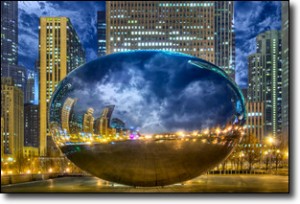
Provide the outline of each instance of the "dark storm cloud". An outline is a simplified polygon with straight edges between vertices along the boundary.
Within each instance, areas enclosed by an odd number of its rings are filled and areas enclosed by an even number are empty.
[[[33,68],[38,55],[38,36],[39,16],[65,16],[70,18],[80,39],[82,42],[86,51],[87,62],[97,57],[97,39],[96,29],[97,11],[101,10],[105,10],[105,2],[87,1],[27,1],[19,1],[19,58],[20,64],[22,64],[29,68]],[[235,1],[234,18],[236,37],[236,82],[242,87],[247,86],[248,71],[247,62],[247,56],[251,53],[255,52],[255,37],[260,33],[272,29],[280,29],[281,23],[281,2],[255,1]]]
[[[19,1],[19,58],[20,64],[32,69],[34,66],[35,61],[38,57],[38,35],[39,17],[44,16],[62,16],[69,17],[85,49],[86,53],[87,61],[94,60],[97,56],[97,33],[96,29],[97,15],[97,11],[105,10],[105,3],[93,1],[89,2],[83,1],[46,1]]]
[[[110,55],[92,62],[72,72],[66,79],[72,85],[73,89],[67,96],[78,99],[74,109],[77,114],[83,114],[90,106],[95,110],[94,115],[95,118],[99,117],[104,107],[108,105],[115,105],[115,110],[112,116],[122,119],[128,127],[132,126],[137,127],[144,133],[148,133],[183,130],[193,130],[222,125],[229,121],[236,112],[235,103],[238,99],[228,80],[215,72],[192,65],[189,61],[201,62],[200,60],[190,56],[184,55],[176,55],[166,52],[158,52],[151,51],[147,52],[130,52]]]
[[[272,30],[273,29],[277,30],[281,29],[281,1],[274,1],[270,2],[266,1],[235,1],[235,8],[234,18],[236,37],[236,80],[238,84],[242,87],[247,87],[248,73],[248,68],[247,59],[248,55],[255,52],[256,46],[255,39],[257,35],[268,30]]]

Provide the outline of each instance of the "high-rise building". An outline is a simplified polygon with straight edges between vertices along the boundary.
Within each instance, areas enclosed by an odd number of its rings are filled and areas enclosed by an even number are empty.
[[[78,37],[68,17],[40,17],[39,46],[39,91],[40,113],[40,155],[45,157],[47,148],[46,147],[47,136],[50,136],[47,123],[48,108],[48,104],[53,93],[58,83],[71,71],[85,62],[85,53]]]
[[[28,103],[24,105],[24,145],[27,147],[33,147],[38,148],[39,146],[39,122],[40,124],[39,115],[39,105],[31,104],[32,103]]]
[[[61,111],[61,119],[62,129],[68,133],[70,133],[70,119],[73,109],[73,107],[76,101],[76,99],[73,99],[69,97],[65,100],[63,107]]]
[[[231,76],[234,77],[234,72],[235,50],[233,26],[233,1],[218,2],[212,1],[163,1],[106,1],[106,44],[107,54],[115,52],[133,50],[161,50],[181,52],[195,56],[204,59],[221,67]]]
[[[27,75],[26,86],[25,91],[26,89],[25,99],[24,101],[25,103],[38,104],[38,91],[37,93],[38,80],[37,78],[38,76],[36,72],[31,70],[27,70]]]
[[[23,94],[22,90],[14,86],[13,78],[1,78],[1,118],[3,118],[3,128],[1,132],[3,131],[3,152],[5,156],[12,158],[16,160],[20,159],[23,155],[24,139],[24,117]]]
[[[83,121],[83,132],[88,133],[94,133],[93,127],[94,125],[94,116],[93,118],[94,109],[92,108],[88,108],[87,112],[84,114]]]
[[[9,77],[13,79],[14,85],[22,90],[24,95],[24,100],[25,102],[26,94],[26,90],[27,76],[28,70],[25,68],[21,66],[16,65],[6,64],[1,63],[1,77]]]
[[[283,145],[286,146],[288,145],[289,133],[289,2],[287,1],[282,1],[282,21],[281,19],[282,25],[282,77],[282,133]]]
[[[221,68],[230,76],[235,80],[235,36],[233,20],[234,14],[234,5],[233,1],[215,1],[215,64]]]
[[[98,52],[98,56],[102,56],[106,55],[106,15],[105,11],[98,11],[97,14],[97,28]]]
[[[264,135],[271,135],[280,138],[282,129],[281,107],[282,95],[282,79],[281,56],[281,35],[280,31],[273,30],[271,31],[267,31],[258,35],[256,39],[256,44],[257,48],[256,52],[248,57],[249,74],[248,79],[249,79],[248,88],[248,102],[264,102],[264,116],[265,120],[264,124],[265,126]]]
[[[5,125],[4,123],[4,119],[1,114],[1,158],[4,158],[4,129]]]
[[[264,133],[264,127],[265,129],[264,122],[264,103],[262,102],[248,102],[246,103],[247,111],[246,130],[246,135],[248,136],[251,134],[255,136],[257,136],[256,137],[260,143],[262,143],[265,136]]]
[[[18,9],[18,1],[1,1],[1,67],[3,65],[2,64],[17,65],[18,63]]]

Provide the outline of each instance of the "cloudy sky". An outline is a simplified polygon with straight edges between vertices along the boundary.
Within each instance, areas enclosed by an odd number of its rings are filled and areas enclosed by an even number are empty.
[[[70,2],[59,1],[55,2],[49,1],[34,1],[30,2],[24,1],[20,1],[19,6],[19,63],[29,68],[33,68],[38,55],[38,34],[39,16],[66,16],[70,18],[80,38],[84,45],[86,52],[87,61],[90,61],[96,58],[97,49],[96,28],[96,19],[97,21],[96,11],[105,10],[105,3],[100,1]],[[247,56],[251,53],[255,52],[255,36],[260,33],[272,29],[281,29],[281,5],[280,1],[256,1],[252,2],[248,1],[235,1],[235,16],[236,46],[236,82],[242,87],[247,87]]]
[[[155,133],[184,130],[190,131],[214,127],[224,125],[233,120],[244,112],[240,109],[241,97],[236,90],[235,86],[230,83],[228,79],[213,71],[205,69],[201,69],[198,65],[191,64],[190,61],[201,65],[202,61],[196,58],[184,55],[174,55],[167,52],[150,51],[113,54],[89,63],[75,70],[66,77],[65,81],[71,85],[69,91],[66,91],[64,83],[59,87],[54,95],[60,96],[63,92],[65,97],[58,99],[62,101],[53,100],[63,104],[67,97],[76,98],[77,100],[74,110],[77,114],[83,115],[90,107],[94,109],[94,117],[99,118],[104,106],[115,105],[113,116],[123,120],[128,128],[131,127],[137,128],[143,133]]]

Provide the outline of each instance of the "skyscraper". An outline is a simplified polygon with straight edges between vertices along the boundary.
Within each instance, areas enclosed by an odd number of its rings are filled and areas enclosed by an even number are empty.
[[[107,54],[115,52],[131,50],[147,50],[151,49],[173,51],[181,52],[202,58],[219,66],[225,70],[230,76],[234,77],[234,58],[235,50],[233,26],[233,2],[229,1],[220,2],[208,1],[134,1],[106,1],[106,23],[107,27],[106,34],[106,38]]]
[[[289,2],[287,1],[282,1],[282,21],[281,19],[282,25],[282,77],[282,131],[283,145],[287,146],[288,145],[289,133]]]
[[[39,122],[40,124],[39,115],[39,105],[35,105],[30,103],[28,103],[24,105],[24,145],[27,147],[33,147],[38,148],[39,146]]]
[[[105,11],[98,11],[97,14],[97,28],[98,52],[98,56],[101,56],[106,55],[106,15]]]
[[[46,137],[50,136],[49,133],[47,124],[48,104],[57,84],[71,71],[85,62],[85,53],[78,37],[68,17],[40,17],[39,48],[39,83],[40,121],[40,156],[46,156]]]
[[[215,1],[215,64],[221,68],[235,80],[235,37],[233,20],[234,14],[234,3],[231,1]]]
[[[256,39],[256,44],[257,48],[256,52],[248,57],[249,74],[248,81],[249,79],[248,96],[248,102],[264,102],[265,131],[263,132],[267,135],[270,135],[278,137],[281,137],[282,125],[281,111],[282,91],[282,79],[281,56],[281,35],[280,31],[273,30],[271,31],[267,31],[258,35]]]
[[[20,159],[23,155],[24,139],[24,117],[23,94],[22,90],[14,86],[13,78],[3,78],[2,76],[1,81],[1,118],[3,118],[3,129],[0,131],[3,131],[3,147],[4,147],[3,151],[4,155],[12,158],[16,160]]]
[[[18,9],[18,1],[1,1],[1,67],[3,65],[2,64],[17,65],[18,63]]]
[[[13,79],[14,86],[18,87],[19,88],[23,91],[24,97],[24,102],[26,98],[26,92],[27,78],[28,70],[24,67],[17,65],[5,64],[1,63],[1,77],[9,77]],[[1,49],[2,51],[2,46]]]
[[[27,70],[26,86],[25,90],[26,90],[25,98],[24,102],[27,103],[36,104],[39,102],[35,99],[39,98],[35,95],[39,94],[37,92],[38,90],[36,89],[38,85],[38,82],[37,77],[38,77],[36,72],[31,70]]]

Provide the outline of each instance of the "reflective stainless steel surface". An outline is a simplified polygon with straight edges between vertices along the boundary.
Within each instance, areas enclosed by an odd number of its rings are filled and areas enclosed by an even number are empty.
[[[100,178],[119,183],[136,186],[162,186],[184,181],[196,177],[212,168],[229,156],[243,135],[243,125],[245,121],[245,109],[243,96],[236,85],[221,69],[203,60],[190,56],[176,53],[156,51],[136,51],[113,54],[103,57],[82,66],[72,72],[58,85],[50,103],[49,116],[50,129],[54,140],[57,145],[68,158],[80,168]]]

